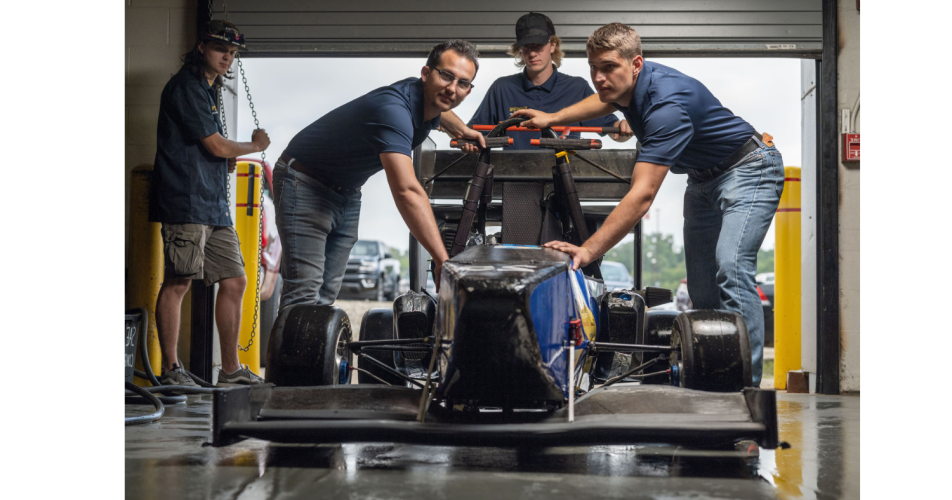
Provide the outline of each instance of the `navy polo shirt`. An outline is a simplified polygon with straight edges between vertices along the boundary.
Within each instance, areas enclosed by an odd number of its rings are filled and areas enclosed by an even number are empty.
[[[629,107],[613,105],[623,113],[643,148],[637,160],[671,166],[674,173],[685,173],[685,169],[703,170],[712,168],[725,159],[744,144],[755,132],[753,127],[721,104],[705,86],[698,81],[672,68],[656,63],[646,61],[637,79]]]
[[[161,95],[157,135],[157,149],[154,165],[150,211],[150,221],[179,224],[192,223],[220,226],[232,226],[227,199],[227,160],[213,155],[202,145],[201,139],[217,133],[223,134],[217,107],[217,90],[202,76],[183,68],[166,84]]]
[[[299,132],[290,142],[285,151],[289,155],[323,177],[327,181],[344,188],[352,188],[362,186],[370,176],[384,168],[378,156],[386,152],[395,152],[411,156],[412,150],[426,139],[431,131],[439,126],[440,115],[429,121],[424,121],[423,84],[421,78],[409,78],[378,89],[345,104],[326,114]]]
[[[510,117],[513,112],[522,109],[534,109],[550,113],[555,112],[583,100],[594,92],[585,79],[560,73],[556,68],[547,81],[536,87],[528,77],[525,70],[517,74],[499,78],[491,85],[480,105],[468,124],[494,125]],[[508,135],[513,138],[513,145],[504,149],[512,150],[539,149],[530,145],[530,140],[540,138],[540,132],[509,132]],[[594,119],[568,125],[592,127],[611,127],[617,119],[612,114]],[[569,137],[580,138],[579,133],[572,133]]]

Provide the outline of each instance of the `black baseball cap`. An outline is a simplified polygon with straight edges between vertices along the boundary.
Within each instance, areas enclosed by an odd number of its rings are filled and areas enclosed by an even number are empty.
[[[556,34],[554,26],[551,20],[543,14],[531,12],[520,17],[516,24],[516,32],[517,40],[514,46],[517,49],[524,45],[531,44],[545,44],[549,42],[551,36]]]
[[[214,40],[219,41],[244,49],[245,45],[244,35],[240,33],[237,27],[231,22],[222,20],[211,20],[205,26],[202,36],[203,40]]]

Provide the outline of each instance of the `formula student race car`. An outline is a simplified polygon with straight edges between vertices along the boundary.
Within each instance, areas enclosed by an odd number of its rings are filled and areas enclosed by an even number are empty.
[[[669,443],[700,447],[728,447],[741,440],[754,440],[767,449],[778,447],[775,391],[751,387],[751,358],[747,329],[740,315],[720,310],[650,311],[650,307],[671,301],[671,291],[654,288],[605,292],[597,262],[573,272],[568,255],[539,245],[555,239],[581,244],[599,226],[611,208],[582,202],[619,201],[628,190],[637,149],[600,152],[599,140],[565,139],[570,131],[613,132],[609,129],[545,129],[533,144],[550,151],[496,152],[491,164],[490,149],[507,145],[506,130],[518,130],[518,118],[492,127],[474,173],[458,152],[434,151],[432,141],[414,151],[414,164],[431,200],[463,198],[463,204],[432,204],[450,259],[442,268],[438,298],[425,293],[425,257],[419,244],[411,240],[411,291],[395,299],[393,307],[367,311],[355,341],[348,316],[336,306],[295,305],[282,309],[271,335],[265,385],[221,390],[214,394],[213,445],[223,446],[248,438],[297,443],[398,442],[438,445],[523,447],[647,443]],[[636,243],[636,268],[642,250]],[[359,384],[350,384],[354,370]]]

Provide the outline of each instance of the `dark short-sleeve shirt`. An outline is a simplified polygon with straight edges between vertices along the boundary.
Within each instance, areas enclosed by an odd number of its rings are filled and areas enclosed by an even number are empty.
[[[514,112],[520,109],[534,109],[550,113],[555,112],[583,100],[594,92],[585,79],[560,73],[557,68],[547,81],[540,85],[533,84],[524,70],[520,73],[499,78],[493,83],[468,124],[494,125],[508,118]],[[530,140],[541,136],[539,132],[509,132],[508,135],[513,138],[513,145],[505,148],[511,150],[539,149],[530,145]],[[617,119],[612,114],[602,117],[568,125],[592,127],[611,127]],[[578,138],[580,134],[572,133],[569,137]]]
[[[423,83],[420,78],[409,78],[372,91],[331,111],[303,129],[291,140],[285,151],[289,155],[326,180],[344,188],[352,188],[362,186],[370,176],[383,169],[379,154],[393,152],[411,156],[412,150],[426,139],[431,131],[439,126],[440,115],[431,120],[424,122]]]
[[[201,144],[201,139],[217,133],[223,134],[217,107],[217,90],[202,76],[198,76],[183,68],[167,83],[161,95],[157,133],[157,149],[154,166],[149,220],[166,223],[193,223],[220,226],[232,225],[227,199],[227,160],[213,155]]]
[[[722,105],[718,99],[700,82],[670,67],[647,61],[637,79],[629,107],[625,107],[615,104],[616,108],[622,111],[642,147],[638,160],[671,166],[674,173],[684,173],[686,169],[706,170],[714,167],[743,145],[756,132],[751,125]]]

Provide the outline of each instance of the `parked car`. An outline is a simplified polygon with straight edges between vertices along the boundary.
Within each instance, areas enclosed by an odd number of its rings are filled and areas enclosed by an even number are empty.
[[[394,258],[389,248],[383,242],[372,240],[358,240],[351,251],[340,292],[338,297],[344,299],[371,299],[380,301],[394,300],[399,293],[399,283],[401,270],[399,260]]]
[[[634,281],[627,268],[623,263],[610,261],[603,261],[600,267],[602,276],[605,286],[606,291],[611,291],[624,289],[631,290],[634,286]]]

